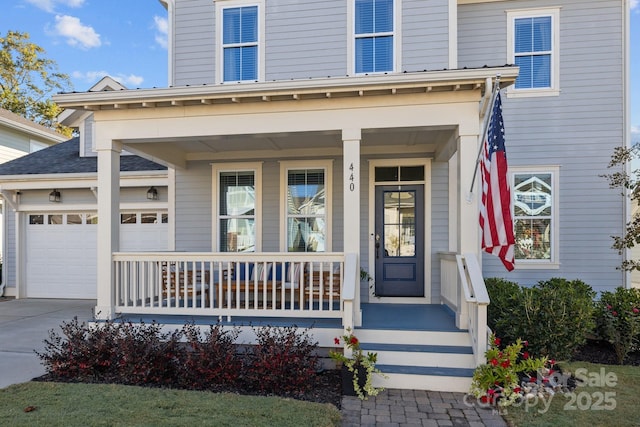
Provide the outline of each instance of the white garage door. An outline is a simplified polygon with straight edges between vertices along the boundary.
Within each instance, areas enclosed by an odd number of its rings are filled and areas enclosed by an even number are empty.
[[[64,298],[93,299],[97,297],[96,279],[97,215],[93,213],[40,213],[28,215],[26,231],[26,270],[27,298]],[[158,212],[121,213],[121,224],[120,243],[122,251],[146,251],[167,250],[167,214]]]

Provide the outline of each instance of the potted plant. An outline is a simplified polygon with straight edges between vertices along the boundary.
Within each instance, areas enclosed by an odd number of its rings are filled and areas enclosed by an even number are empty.
[[[344,344],[344,352],[332,351],[329,353],[331,358],[342,363],[342,382],[343,394],[348,395],[357,395],[361,400],[365,400],[370,396],[375,396],[384,389],[373,387],[372,381],[374,373],[385,377],[380,370],[375,367],[377,359],[377,353],[369,352],[365,353],[362,349],[358,339],[348,327],[345,335],[334,340],[336,345]]]

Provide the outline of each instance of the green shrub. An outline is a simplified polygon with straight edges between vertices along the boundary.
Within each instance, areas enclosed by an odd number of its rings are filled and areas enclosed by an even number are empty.
[[[596,331],[599,337],[612,344],[617,356],[618,363],[622,365],[629,352],[638,350],[640,342],[640,289],[626,289],[619,287],[613,292],[603,292],[599,300],[596,304]]]
[[[579,280],[570,281],[560,278],[554,278],[547,281],[542,281],[532,288],[524,291],[525,316],[523,320],[527,326],[528,338],[533,345],[531,351],[538,355],[547,355],[556,359],[569,360],[577,348],[585,343],[588,335],[592,332],[594,325],[593,318],[595,293],[590,286]]]
[[[562,278],[554,278],[547,281],[542,281],[530,288],[515,287],[513,283],[498,279],[487,280],[487,287],[491,301],[488,312],[488,323],[497,336],[509,343],[515,343],[518,337],[530,343],[529,351],[536,356],[546,356],[558,359],[568,360],[579,346],[585,343],[587,335],[592,331],[594,324],[593,319],[594,307],[593,300],[595,293],[590,286],[579,280],[568,281]],[[490,307],[495,303],[494,308]]]
[[[490,303],[487,309],[487,322],[492,331],[506,343],[515,343],[518,338],[520,338],[521,330],[520,325],[513,321],[514,317],[519,317],[523,309],[522,289],[517,283],[500,278],[488,278],[485,281],[490,299]]]

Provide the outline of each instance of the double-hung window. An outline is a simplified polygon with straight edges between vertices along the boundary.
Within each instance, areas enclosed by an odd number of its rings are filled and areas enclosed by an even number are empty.
[[[214,187],[217,191],[214,195],[214,210],[217,223],[214,227],[214,236],[219,252],[254,252],[260,250],[260,225],[259,221],[260,209],[259,196],[261,191],[259,181],[261,165],[249,168],[244,166],[251,165],[240,165],[236,168],[229,168],[228,164],[224,169],[214,165]]]
[[[283,191],[284,208],[283,223],[286,252],[325,252],[331,250],[329,230],[330,230],[330,182],[331,166],[330,162],[311,163],[307,162],[282,162],[284,186]]]
[[[254,4],[244,6],[220,8],[218,12],[222,18],[221,26],[222,52],[222,82],[254,81],[259,79],[260,55],[260,6]]]
[[[512,188],[514,203],[513,220],[514,224],[515,250],[516,265],[523,268],[541,266],[558,265],[558,193],[557,189],[558,170],[557,166],[543,169],[536,169],[512,168]]]
[[[509,33],[509,44],[508,48],[511,56],[511,62],[519,67],[519,74],[515,83],[515,90],[511,94],[518,92],[522,95],[557,95],[559,74],[558,57],[559,53],[558,34],[559,9],[555,8],[545,9],[508,11]]]
[[[355,0],[354,17],[355,23],[354,27],[355,39],[355,73],[373,73],[393,71],[394,67],[394,0]]]

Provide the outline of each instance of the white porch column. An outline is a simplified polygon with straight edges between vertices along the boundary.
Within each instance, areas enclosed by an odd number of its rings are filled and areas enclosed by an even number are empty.
[[[108,139],[97,138],[96,143],[96,150],[98,154],[98,175],[97,179],[98,189],[98,218],[97,251],[97,305],[95,311],[95,317],[101,319],[113,319],[115,302],[114,283],[115,276],[112,261],[112,253],[119,250],[120,172],[120,154],[122,150],[122,144]]]
[[[467,253],[479,254],[480,250],[479,221],[479,210],[481,194],[480,178],[479,171],[476,177],[472,199],[468,199],[470,186],[472,181],[478,152],[478,135],[463,135],[458,138],[457,150],[458,156],[458,180],[459,184],[458,199],[458,244],[457,251],[462,254]],[[480,256],[478,260],[480,263]]]
[[[360,200],[361,196],[360,187],[360,151],[361,129],[342,129],[343,149],[343,218],[344,224],[343,243],[344,253],[356,253],[356,265],[359,266],[360,260]],[[360,283],[357,282],[354,303],[355,308],[354,319],[355,326],[360,326],[362,323],[362,318],[360,306]]]

